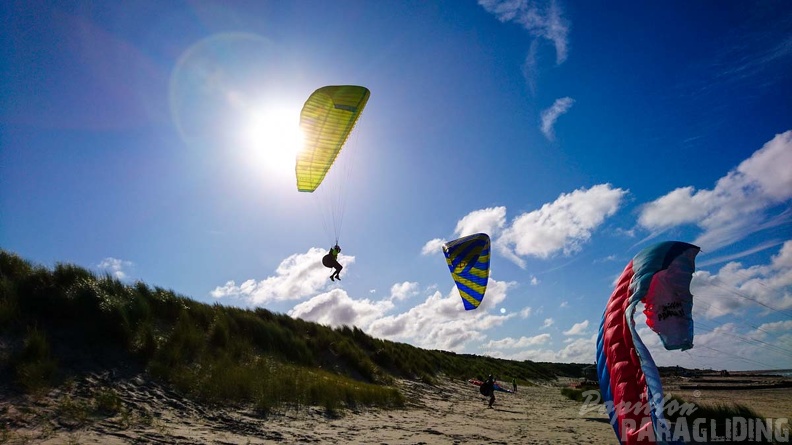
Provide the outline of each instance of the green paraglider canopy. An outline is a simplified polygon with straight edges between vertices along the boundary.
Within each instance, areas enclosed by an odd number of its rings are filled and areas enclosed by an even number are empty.
[[[300,117],[300,123],[305,145],[298,155],[295,168],[298,192],[313,192],[322,182],[332,166],[369,99],[370,91],[362,86],[343,85],[339,86],[325,86],[315,91],[304,104]]]

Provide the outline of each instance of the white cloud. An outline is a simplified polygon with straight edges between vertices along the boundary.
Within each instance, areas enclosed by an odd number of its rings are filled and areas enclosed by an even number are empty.
[[[418,284],[407,282],[393,285],[390,298],[377,301],[351,298],[343,289],[334,289],[298,304],[287,313],[291,316],[336,327],[343,325],[356,326],[374,337],[407,342],[421,348],[462,351],[465,345],[472,341],[482,341],[486,336],[486,331],[501,325],[508,320],[517,316],[517,314],[502,315],[493,313],[505,299],[507,292],[515,283],[490,280],[486,297],[477,309],[465,312],[456,286],[445,296],[436,291],[427,297],[425,301],[403,313],[389,314],[395,307],[393,303],[396,295],[414,295]]]
[[[694,296],[694,318],[700,316],[710,319],[741,311],[748,308],[758,309],[767,312],[792,309],[792,241],[786,241],[776,255],[772,257],[770,264],[744,267],[738,262],[731,262],[723,266],[716,274],[702,270],[696,272],[691,283],[691,291]]]
[[[297,305],[288,312],[290,316],[334,327],[343,326],[341,325],[364,327],[369,325],[388,311],[394,307],[390,301],[372,301],[368,299],[357,300],[350,298],[343,289],[334,289],[328,292],[318,295]]]
[[[527,318],[532,314],[532,308],[530,307],[526,307],[521,310],[520,310],[519,314],[520,318],[526,319]]]
[[[522,71],[528,85],[531,94],[536,95],[536,80],[538,76],[537,56],[538,48],[538,40],[534,39],[530,46],[528,53],[525,58],[524,62],[522,66]]]
[[[492,237],[498,234],[503,227],[505,223],[506,208],[502,206],[498,207],[488,208],[474,211],[468,214],[458,221],[455,229],[455,233],[459,238],[477,233],[486,233]]]
[[[446,240],[438,238],[428,241],[423,247],[421,251],[422,255],[429,255],[436,254],[442,251],[442,247],[446,242]]]
[[[551,318],[546,318],[544,321],[542,328],[547,328],[553,325],[554,324],[554,320]]]
[[[677,365],[690,368],[741,369],[783,369],[789,367],[789,352],[792,348],[792,336],[787,332],[772,338],[766,338],[764,332],[757,330],[747,330],[743,323],[728,323],[709,329],[701,329],[697,327],[693,349],[682,352],[676,350],[670,351],[664,349],[658,335],[645,326],[639,329],[639,334],[649,350],[658,366],[670,366]],[[755,341],[764,338],[762,342]]]
[[[464,311],[456,286],[445,296],[436,291],[423,302],[403,313],[381,317],[362,329],[375,337],[407,342],[422,348],[438,349],[461,351],[464,346],[474,340],[479,341],[486,337],[485,331],[501,325],[517,314],[497,315],[491,314],[506,297],[507,292],[515,283],[490,280],[486,297],[477,309],[470,311]]]
[[[559,117],[567,112],[575,102],[572,98],[565,97],[556,100],[550,108],[546,109],[541,112],[541,126],[540,128],[542,132],[548,140],[554,140],[554,128],[555,123]]]
[[[564,335],[568,336],[572,336],[585,335],[585,331],[589,324],[589,320],[585,320],[579,323],[575,323],[569,330],[563,332]]]
[[[127,278],[127,272],[124,270],[132,267],[133,263],[132,262],[114,258],[111,257],[107,257],[100,262],[97,266],[98,268],[106,271],[119,280],[123,280]]]
[[[541,334],[531,337],[521,337],[516,339],[509,337],[499,340],[493,340],[484,345],[488,349],[511,349],[524,348],[548,343],[551,339],[551,334]]]
[[[681,187],[643,206],[638,224],[656,233],[681,224],[697,224],[704,232],[693,242],[709,252],[735,242],[754,232],[767,228],[792,222],[792,212],[787,210],[773,217],[769,212],[774,208],[792,199],[792,145],[792,130],[776,136],[736,168],[720,179],[712,190],[696,190],[692,187]]]
[[[792,332],[792,320],[784,320],[786,321],[772,322],[763,324],[756,329],[763,332],[777,333],[775,332],[788,333]]]
[[[321,264],[321,259],[326,253],[326,249],[312,248],[303,254],[295,254],[283,260],[275,271],[276,275],[260,281],[252,279],[247,280],[240,285],[236,285],[235,281],[228,281],[225,285],[216,287],[210,294],[213,298],[233,298],[241,300],[250,305],[259,305],[273,301],[298,300],[315,294],[332,283],[328,281],[329,270]],[[341,254],[338,260],[345,268],[354,263],[355,257]]]
[[[483,209],[471,212],[458,221],[455,230],[456,236],[464,236],[479,232],[490,233],[495,250],[521,267],[526,267],[522,256],[532,256],[546,258],[558,252],[562,252],[567,255],[579,251],[582,244],[588,240],[595,229],[618,210],[627,191],[613,187],[609,184],[599,184],[589,189],[581,188],[570,193],[560,195],[556,201],[543,205],[541,209],[519,215],[513,221],[510,226],[506,226],[506,208],[502,206]],[[427,242],[421,250],[424,255],[439,251],[444,241],[438,238]],[[533,276],[530,281],[534,286],[540,282]]]
[[[556,51],[556,60],[558,64],[562,63],[567,59],[569,26],[567,22],[562,16],[562,12],[555,1],[545,2],[525,0],[479,0],[479,4],[488,12],[493,14],[502,22],[513,22],[518,24],[528,31],[533,37],[547,39],[554,44]]]
[[[405,281],[405,282],[392,285],[390,293],[391,295],[390,300],[400,301],[405,300],[418,294],[418,282],[409,282]]]
[[[558,252],[569,254],[579,251],[582,244],[589,240],[592,233],[607,217],[612,216],[619,208],[627,191],[618,188],[614,188],[609,184],[601,184],[588,189],[582,188],[567,194],[561,194],[556,201],[543,205],[541,209],[519,215],[503,232],[500,238],[496,240],[495,245],[499,252],[524,268],[523,256],[533,256],[541,258],[547,258]]]
[[[575,339],[569,342],[561,350],[543,349],[526,349],[510,354],[495,350],[489,353],[491,356],[505,359],[516,360],[529,360],[543,362],[568,363],[592,363],[595,361],[596,341],[596,335],[586,338],[581,338]]]

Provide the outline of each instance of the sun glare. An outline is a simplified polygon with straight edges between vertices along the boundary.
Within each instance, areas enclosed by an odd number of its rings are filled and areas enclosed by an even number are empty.
[[[299,111],[290,110],[284,107],[265,110],[252,113],[245,132],[248,148],[254,161],[271,173],[282,175],[294,173],[296,156],[302,145],[302,135],[299,125]]]

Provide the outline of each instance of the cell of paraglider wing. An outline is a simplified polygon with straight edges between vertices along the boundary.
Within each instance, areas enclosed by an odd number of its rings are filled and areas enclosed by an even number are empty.
[[[304,104],[299,118],[304,141],[303,149],[298,153],[295,168],[298,190],[302,192],[312,192],[318,187],[333,164],[367,103],[370,93],[367,88],[360,86],[344,85],[340,86],[325,86],[315,91]]]
[[[659,373],[651,355],[638,334],[635,326],[634,313],[639,302],[644,302],[647,323],[661,338],[666,349],[686,349],[693,346],[692,296],[689,287],[695,266],[695,257],[700,249],[696,246],[681,242],[663,242],[644,249],[629,262],[619,279],[603,314],[597,341],[597,369],[602,396],[617,437],[622,444],[633,444],[647,440],[659,444],[676,443],[659,434],[664,422],[662,407],[663,393]],[[647,417],[644,408],[648,402],[651,416]]]
[[[443,250],[448,266],[464,304],[465,310],[471,310],[476,308],[480,305],[485,293],[489,275],[490,263],[490,239],[488,235],[483,233],[479,233],[445,243]]]

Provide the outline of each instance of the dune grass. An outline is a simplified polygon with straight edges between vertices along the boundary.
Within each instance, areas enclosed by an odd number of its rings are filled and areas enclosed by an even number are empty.
[[[357,406],[399,407],[405,400],[392,385],[395,378],[416,379],[431,383],[440,375],[461,379],[493,373],[504,379],[516,378],[520,382],[579,372],[579,367],[513,361],[416,348],[410,345],[373,338],[356,327],[332,328],[258,308],[253,310],[199,302],[141,282],[126,284],[108,275],[99,276],[83,268],[67,264],[58,264],[52,269],[36,266],[11,253],[0,249],[0,332],[12,347],[10,354],[0,355],[0,366],[16,376],[16,383],[25,391],[39,391],[82,371],[61,363],[76,353],[91,355],[99,362],[111,352],[114,357],[134,361],[156,378],[172,385],[185,394],[214,403],[252,403],[264,413],[282,407],[325,406],[328,411]],[[111,397],[106,396],[103,409],[113,409]]]

